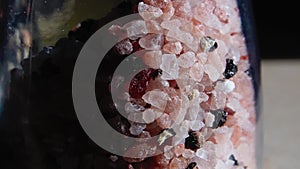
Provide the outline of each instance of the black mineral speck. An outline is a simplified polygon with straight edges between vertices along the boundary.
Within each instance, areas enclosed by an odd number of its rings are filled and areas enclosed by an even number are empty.
[[[152,77],[153,81],[154,80],[159,76],[162,75],[162,70],[160,69],[156,69],[153,74]]]
[[[240,165],[239,164],[234,155],[232,155],[234,154],[230,155],[229,160],[235,161],[234,162],[235,167],[236,166]]]
[[[190,130],[189,135],[185,140],[185,148],[190,149],[195,151],[196,150],[202,147],[201,146],[201,145],[199,141],[197,133],[195,131],[191,131]]]
[[[196,168],[197,163],[195,162],[191,162],[187,167],[186,169],[194,169],[195,166]]]
[[[223,126],[226,122],[228,113],[226,111],[219,109],[217,110],[211,110],[210,112],[215,116],[215,120],[213,124],[212,128],[217,128]]]
[[[226,59],[226,68],[223,74],[226,79],[228,79],[234,76],[238,70],[238,68],[236,64],[235,65],[233,59]]]

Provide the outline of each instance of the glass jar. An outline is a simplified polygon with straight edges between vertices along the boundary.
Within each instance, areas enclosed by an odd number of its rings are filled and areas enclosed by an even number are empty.
[[[156,168],[185,169],[205,168],[240,169],[244,168],[255,169],[262,168],[262,123],[260,107],[260,62],[256,47],[255,31],[251,3],[247,0],[114,0],[108,1],[100,0],[57,0],[49,1],[17,0],[13,1],[3,0],[0,4],[1,41],[0,66],[0,121],[1,149],[5,158],[0,158],[1,167],[20,168],[117,168],[152,169]]]

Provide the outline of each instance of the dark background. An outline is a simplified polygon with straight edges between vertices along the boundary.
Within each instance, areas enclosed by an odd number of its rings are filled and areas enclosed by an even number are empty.
[[[300,9],[296,2],[288,1],[266,1],[252,0],[252,4],[254,16],[254,21],[256,29],[257,37],[257,45],[260,57],[263,59],[287,59],[300,58],[300,46],[299,37],[300,26],[298,26],[300,21]]]

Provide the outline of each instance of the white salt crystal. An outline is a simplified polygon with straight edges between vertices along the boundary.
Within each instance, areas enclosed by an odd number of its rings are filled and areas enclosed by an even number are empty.
[[[183,53],[183,54],[179,56],[178,61],[179,66],[183,67],[184,68],[188,68],[192,66],[195,62],[196,60],[195,53],[190,51],[189,51],[185,53]]]
[[[146,35],[148,32],[146,24],[144,20],[134,20],[130,22],[129,22],[124,25],[123,25],[122,29],[126,31],[127,33],[128,38],[133,39],[131,40],[135,40]]]
[[[221,91],[227,94],[231,92],[235,89],[235,83],[233,81],[226,79],[227,80],[217,82],[215,89],[219,91]]]
[[[143,113],[143,120],[146,121],[144,122],[148,124],[154,122],[156,118],[160,117],[162,114],[162,112],[149,108],[150,109],[146,109]]]
[[[180,54],[183,48],[180,42],[176,41],[178,42],[170,42],[166,44],[163,46],[163,50],[168,53],[175,54]]]
[[[170,30],[179,29],[179,28],[181,25],[181,21],[178,19],[175,19],[171,20],[164,21],[161,23],[161,27],[165,29]]]
[[[207,53],[201,52],[203,53],[198,53],[196,56],[197,60],[201,62],[202,64],[206,64],[206,63],[208,59],[208,57]]]
[[[154,33],[158,34],[162,33],[163,30],[162,29],[160,25],[160,23],[155,20],[150,20],[146,22],[147,28],[149,33]]]
[[[206,127],[212,127],[215,120],[215,116],[211,113],[209,112],[205,114],[205,123]]]
[[[163,54],[162,59],[162,65],[161,63],[160,67],[163,71],[163,73],[161,77],[164,80],[173,80],[178,78],[179,70],[179,68],[177,58],[175,54]]]
[[[194,157],[195,156],[195,152],[189,149],[185,149],[183,153],[182,154],[183,157],[187,159],[190,159]]]
[[[130,133],[133,135],[137,135],[141,134],[144,129],[146,128],[146,124],[132,123],[129,129]]]
[[[202,80],[204,73],[204,68],[202,64],[198,62],[197,62],[191,67],[190,71],[190,75],[193,80],[200,82]]]
[[[198,120],[194,120],[196,121],[191,121],[190,124],[190,129],[194,131],[198,131],[204,127],[205,125],[202,121]]]
[[[209,64],[207,64],[203,67],[205,67],[204,69],[207,74],[212,82],[214,82],[218,80],[220,76],[220,74],[218,70],[213,66]]]
[[[209,156],[208,152],[202,148],[200,150],[199,148],[196,152],[196,156],[207,161]]]
[[[162,62],[162,53],[159,49],[158,51],[148,51],[144,54],[143,59],[144,63],[150,67],[150,68],[159,69]]]
[[[141,47],[147,50],[157,50],[161,49],[162,46],[164,42],[164,38],[163,35],[159,34],[149,34],[143,37],[139,40],[139,43]]]
[[[145,102],[150,104],[155,107],[161,110],[164,110],[167,104],[167,102],[170,98],[167,93],[164,92],[158,89],[153,89],[155,90],[150,91],[143,95],[143,97],[142,97]]]
[[[155,120],[156,116],[155,112],[151,109],[146,109],[143,113],[143,120],[146,121],[144,122],[148,124],[153,122]]]
[[[141,1],[138,5],[138,11],[141,17],[145,20],[150,20],[155,19],[161,16],[163,13],[161,9],[150,5],[148,5],[142,2]]]

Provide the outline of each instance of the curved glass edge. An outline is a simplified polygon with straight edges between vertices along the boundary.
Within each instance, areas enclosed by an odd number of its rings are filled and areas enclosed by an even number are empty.
[[[260,57],[258,51],[258,45],[256,29],[254,14],[253,8],[251,0],[237,0],[238,7],[240,12],[242,23],[242,27],[243,33],[245,37],[249,58],[250,63],[252,71],[252,76],[255,95],[254,96],[255,101],[256,119],[256,148],[257,168],[259,169],[263,168],[263,132],[263,117],[261,109],[262,104],[261,87],[261,64]]]

